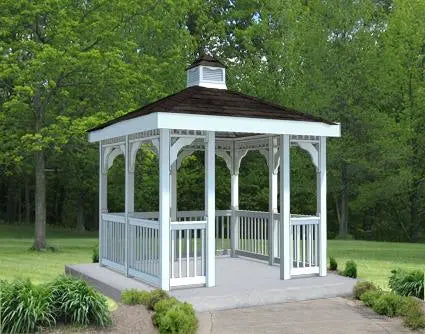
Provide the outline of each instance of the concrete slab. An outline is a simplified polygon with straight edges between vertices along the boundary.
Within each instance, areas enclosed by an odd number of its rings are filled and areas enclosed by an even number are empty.
[[[301,276],[285,281],[279,279],[279,266],[270,266],[262,262],[250,259],[241,258],[217,257],[216,262],[216,287],[210,288],[198,287],[174,289],[169,293],[179,299],[191,303],[198,312],[250,307],[254,306],[276,304],[294,301],[327,298],[341,296],[350,296],[356,280],[329,273],[327,277],[309,276],[311,277]],[[87,280],[106,295],[118,300],[122,290],[131,288],[151,290],[152,287],[134,279],[129,278],[97,264],[66,265],[66,272],[83,278]]]

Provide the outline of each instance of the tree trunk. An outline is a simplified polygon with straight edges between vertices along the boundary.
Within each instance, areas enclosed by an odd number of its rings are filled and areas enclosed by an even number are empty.
[[[25,202],[25,223],[28,224],[30,223],[31,219],[31,209],[30,196],[30,192],[29,185],[28,176],[25,176],[24,182],[25,182],[24,188],[25,188],[24,192]]]
[[[17,219],[17,214],[16,216],[17,210],[17,195],[16,182],[14,177],[10,177],[9,180],[8,184],[7,199],[7,209],[6,207],[7,215],[7,219],[8,223],[15,223]]]
[[[84,193],[80,191],[77,203],[77,223],[76,228],[78,232],[83,232],[85,231],[84,216]]]
[[[35,153],[35,234],[34,247],[37,251],[47,247],[46,246],[46,190],[45,169],[45,165],[44,152],[40,151]]]
[[[348,186],[347,171],[347,167],[346,163],[343,163],[341,173],[341,181],[342,185],[341,194],[341,217],[339,227],[339,236],[343,238],[347,236],[348,232]]]

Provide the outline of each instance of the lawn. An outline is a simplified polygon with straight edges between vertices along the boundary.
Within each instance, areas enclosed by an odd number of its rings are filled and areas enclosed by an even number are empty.
[[[33,227],[18,225],[0,225],[0,279],[11,279],[17,277],[30,278],[35,283],[45,282],[64,272],[64,264],[70,264],[91,262],[92,250],[97,240],[97,232],[78,233],[70,230],[59,229],[53,226],[47,226],[49,245],[57,247],[58,251],[37,252],[29,250],[32,244]],[[346,240],[328,240],[328,255],[334,256],[341,269],[347,260],[352,259],[357,262],[359,277],[363,279],[371,280],[383,287],[387,288],[387,279],[392,269],[399,267],[407,269],[425,269],[425,244],[415,244]]]

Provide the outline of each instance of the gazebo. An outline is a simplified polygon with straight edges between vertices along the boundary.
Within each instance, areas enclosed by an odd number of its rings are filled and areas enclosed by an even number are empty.
[[[294,276],[307,274],[326,275],[327,230],[326,225],[326,137],[340,137],[340,125],[327,120],[280,106],[237,92],[227,90],[225,78],[226,67],[212,56],[202,56],[187,68],[187,88],[99,126],[89,131],[89,142],[99,142],[99,260],[100,264],[165,290],[179,286],[198,285],[215,286],[216,277],[215,262],[217,253],[228,254],[232,257],[246,257],[263,260],[266,265],[280,265],[280,279],[287,280]],[[269,175],[269,210],[265,212],[238,210],[238,178],[241,161],[249,150],[258,150],[267,160]],[[290,146],[296,146],[308,152],[317,171],[317,214],[313,215],[290,214]],[[159,156],[159,212],[134,212],[134,175],[136,155],[142,145],[149,145]],[[205,151],[205,211],[177,211],[177,174],[183,159],[197,151]],[[122,154],[125,160],[125,212],[108,212],[107,199],[107,174],[116,157]],[[229,210],[215,210],[215,159],[216,155],[224,159],[231,176],[231,201]]]

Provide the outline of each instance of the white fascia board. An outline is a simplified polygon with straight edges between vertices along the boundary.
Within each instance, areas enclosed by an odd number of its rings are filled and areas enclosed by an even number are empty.
[[[280,134],[303,135],[321,136],[330,137],[341,137],[340,124],[328,124],[320,122],[297,121],[241,117],[221,116],[194,114],[172,113],[158,113],[158,127],[163,128],[187,130],[200,130],[209,131],[232,132],[239,132],[265,134]]]
[[[107,139],[133,134],[138,132],[151,130],[158,129],[158,113],[154,113],[146,115],[126,120],[110,125],[102,129],[97,130],[90,132],[88,138],[89,142],[96,142]]]
[[[239,132],[265,134],[280,134],[303,135],[334,137],[341,137],[340,124],[328,124],[320,122],[297,121],[268,119],[241,117],[219,116],[195,114],[171,113],[159,112],[122,121],[89,133],[89,142],[96,142],[103,140],[150,130],[163,128],[167,129],[186,130],[221,131],[222,132]]]

